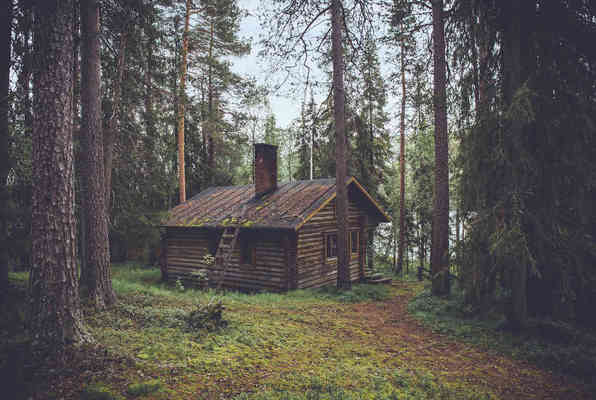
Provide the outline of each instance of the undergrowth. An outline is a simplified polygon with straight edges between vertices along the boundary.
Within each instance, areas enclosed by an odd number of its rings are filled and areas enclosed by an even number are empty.
[[[94,355],[83,359],[72,370],[80,370],[69,389],[58,384],[56,398],[118,399],[122,398],[183,399],[192,398],[250,400],[413,399],[476,399],[495,398],[494,387],[481,380],[456,379],[435,365],[441,357],[419,353],[415,348],[424,342],[415,328],[408,332],[417,345],[403,343],[399,337],[384,337],[361,320],[371,310],[374,321],[388,317],[393,299],[412,294],[417,286],[355,285],[351,291],[339,291],[333,288],[292,291],[284,294],[268,293],[251,294],[234,292],[219,293],[160,283],[160,271],[130,264],[113,267],[113,284],[119,301],[113,308],[100,312],[85,308],[85,322],[95,342]],[[436,322],[431,311],[433,299],[420,295],[411,305],[413,312]],[[399,324],[399,320],[388,319],[381,327]],[[19,275],[17,281],[26,283],[26,276]],[[477,331],[471,330],[466,335],[475,335]],[[454,322],[441,328],[446,331]],[[469,371],[465,377],[477,376]]]
[[[481,347],[486,350],[493,350],[520,359],[524,359],[559,372],[572,375],[592,385],[596,385],[596,337],[593,333],[564,322],[545,319],[531,319],[526,330],[519,333],[513,333],[504,329],[505,325],[502,315],[470,316],[463,300],[463,293],[456,288],[448,298],[432,296],[428,287],[412,299],[408,306],[408,311],[436,332],[449,335]]]

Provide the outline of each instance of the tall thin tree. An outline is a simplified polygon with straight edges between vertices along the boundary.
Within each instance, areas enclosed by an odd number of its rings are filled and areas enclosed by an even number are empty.
[[[186,5],[185,20],[183,38],[182,52],[180,68],[180,78],[178,102],[177,119],[178,158],[179,195],[180,204],[186,201],[185,157],[184,145],[185,105],[185,92],[187,68],[187,61],[191,8],[191,0],[186,0]]]
[[[405,119],[406,97],[405,64],[405,46],[402,39],[400,60],[401,68],[401,82],[402,90],[400,124],[400,203],[399,238],[397,272],[402,272],[405,243]]]
[[[448,239],[449,229],[448,225],[449,219],[449,191],[448,168],[448,140],[446,106],[446,72],[445,41],[443,9],[443,0],[433,0],[432,5],[433,37],[433,56],[434,68],[433,91],[435,138],[435,174],[434,181],[433,216],[431,254],[432,289],[433,295],[441,295],[449,293],[449,252]]]
[[[86,239],[87,273],[83,275],[86,279],[82,284],[87,288],[89,297],[96,308],[101,309],[114,303],[116,298],[112,286],[110,272],[110,260],[107,219],[105,202],[104,143],[101,117],[100,88],[101,82],[100,67],[101,63],[100,56],[99,2],[95,0],[80,0],[82,44],[81,93],[82,116],[81,127],[82,163],[84,167],[82,176],[85,183],[84,200],[84,211],[86,215]]]
[[[73,0],[39,0],[35,3],[34,36],[35,56],[34,71],[34,113],[32,145],[32,264],[29,283],[28,326],[39,341],[52,343],[51,349],[56,350],[67,344],[85,342],[88,337],[84,326],[79,297],[79,283],[77,277],[75,236],[73,152],[72,121],[73,37]]]
[[[343,22],[342,16],[343,6],[341,0],[331,0],[330,14],[331,12],[332,42],[333,82],[334,117],[336,136],[336,186],[337,194],[336,199],[337,237],[338,266],[337,285],[339,289],[351,289],[351,284],[347,250],[347,228],[348,206],[346,180],[347,176],[346,153],[345,112],[344,67],[342,37],[342,30]]]
[[[2,301],[2,295],[5,293],[8,286],[9,257],[8,252],[8,232],[7,215],[9,204],[9,196],[7,184],[7,180],[10,167],[8,146],[9,140],[9,122],[8,118],[9,108],[9,88],[11,49],[11,34],[12,12],[13,5],[11,0],[7,4],[7,12],[2,14],[2,23],[4,34],[0,49],[0,53],[3,60],[0,71],[0,304]]]

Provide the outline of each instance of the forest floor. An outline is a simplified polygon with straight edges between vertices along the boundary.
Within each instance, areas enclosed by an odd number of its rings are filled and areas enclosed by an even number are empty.
[[[35,372],[30,385],[32,399],[263,399],[486,399],[591,399],[594,395],[588,386],[571,377],[547,371],[534,364],[434,332],[408,312],[408,303],[424,286],[414,282],[395,282],[391,285],[356,285],[350,293],[340,293],[334,290],[309,290],[280,294],[262,294],[250,295],[231,292],[219,297],[225,307],[223,316],[228,325],[213,331],[189,329],[186,317],[200,302],[212,301],[214,293],[159,284],[159,271],[120,267],[115,269],[114,282],[119,298],[119,304],[109,311],[98,313],[86,312],[86,321],[96,342],[71,356],[66,366],[46,367]]]

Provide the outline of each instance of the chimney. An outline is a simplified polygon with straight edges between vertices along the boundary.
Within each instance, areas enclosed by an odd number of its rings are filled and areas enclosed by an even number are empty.
[[[255,197],[259,197],[276,189],[277,187],[277,146],[263,143],[255,143],[254,146],[255,161],[254,159],[255,175]]]

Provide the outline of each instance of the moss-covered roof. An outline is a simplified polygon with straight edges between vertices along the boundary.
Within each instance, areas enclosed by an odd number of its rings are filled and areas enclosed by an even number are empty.
[[[258,198],[254,197],[254,185],[215,187],[209,188],[170,210],[164,226],[169,227],[211,227],[240,226],[246,228],[261,228],[298,229],[336,196],[336,190],[335,179],[317,179],[313,180],[295,181],[279,185],[277,189]],[[347,184],[353,187],[370,206],[381,222],[387,222],[391,220],[378,204],[353,177],[348,179]]]

